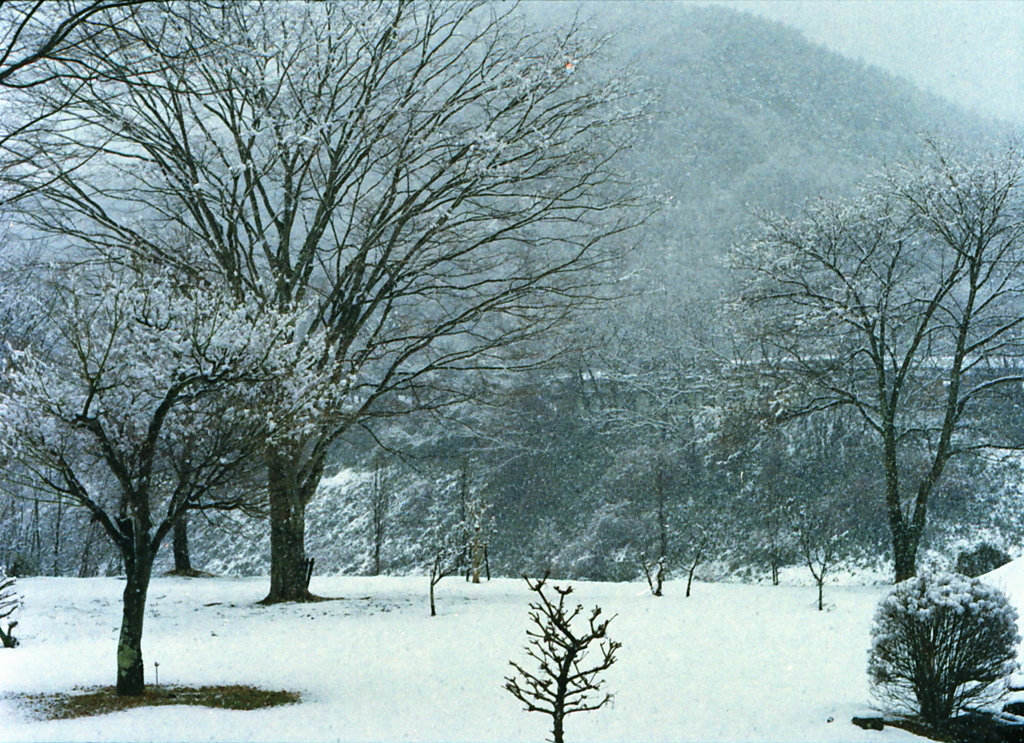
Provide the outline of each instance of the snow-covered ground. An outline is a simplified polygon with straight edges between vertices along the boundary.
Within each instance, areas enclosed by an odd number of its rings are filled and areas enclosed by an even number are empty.
[[[525,711],[502,687],[510,659],[523,659],[529,592],[521,580],[496,580],[479,586],[448,578],[438,586],[439,617],[428,617],[426,578],[316,578],[311,589],[336,601],[302,605],[258,606],[267,588],[266,579],[155,579],[151,587],[144,642],[148,682],[153,683],[153,664],[158,661],[160,683],[196,685],[241,683],[302,692],[302,704],[257,711],[229,711],[185,706],[145,708],[93,718],[45,722],[32,720],[10,699],[0,699],[0,741],[539,741],[549,737],[549,717]],[[608,634],[623,644],[617,664],[606,674],[607,690],[615,693],[614,707],[567,718],[567,741],[896,741],[917,739],[902,730],[863,731],[849,724],[852,716],[871,712],[865,667],[871,617],[886,586],[830,586],[825,591],[830,610],[817,612],[813,587],[696,583],[692,598],[683,598],[683,584],[669,582],[664,598],[653,598],[640,584],[574,583],[579,602],[616,615]],[[0,696],[7,692],[50,692],[112,683],[122,584],[118,579],[31,578],[17,582],[26,602],[20,613],[20,648],[0,651]],[[1002,588],[1019,585],[1024,598],[1024,565],[1004,574]]]

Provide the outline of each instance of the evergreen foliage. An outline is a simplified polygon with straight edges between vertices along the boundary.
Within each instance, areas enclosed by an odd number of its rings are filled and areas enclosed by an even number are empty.
[[[1011,561],[1010,555],[1003,550],[989,543],[982,543],[970,550],[963,551],[957,556],[956,572],[969,577],[977,577],[989,572]]]

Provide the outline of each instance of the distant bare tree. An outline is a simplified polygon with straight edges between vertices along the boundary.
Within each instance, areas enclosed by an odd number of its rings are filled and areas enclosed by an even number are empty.
[[[376,576],[381,574],[381,554],[386,537],[389,512],[393,498],[392,487],[392,480],[385,463],[381,457],[374,460],[372,480],[369,493],[370,525],[370,540],[373,560],[372,575]]]
[[[817,607],[819,611],[824,610],[823,587],[829,572],[834,568],[839,555],[839,549],[846,533],[837,512],[842,510],[842,506],[835,499],[823,498],[795,509],[793,520],[798,554],[810,571],[818,590]]]
[[[466,524],[462,517],[462,509],[459,502],[448,493],[442,492],[434,495],[429,506],[424,529],[418,541],[425,550],[425,556],[429,577],[429,593],[430,615],[436,617],[435,588],[443,578],[458,574],[465,566],[467,549],[466,536]]]
[[[467,535],[467,550],[468,554],[467,579],[478,585],[481,581],[481,573],[486,569],[488,581],[490,574],[488,550],[490,534],[492,529],[492,520],[489,515],[487,506],[481,498],[477,497],[470,501],[468,506]]]
[[[693,581],[698,567],[703,564],[714,554],[714,550],[720,546],[722,536],[721,515],[717,513],[692,509],[689,512],[691,521],[685,526],[684,533],[678,540],[678,550],[682,564],[687,573],[687,581],[685,593],[686,599],[691,596]]]
[[[667,573],[667,567],[664,559],[660,558],[653,562],[649,562],[646,552],[641,552],[639,556],[640,565],[653,596],[660,597],[663,595],[663,586]]]

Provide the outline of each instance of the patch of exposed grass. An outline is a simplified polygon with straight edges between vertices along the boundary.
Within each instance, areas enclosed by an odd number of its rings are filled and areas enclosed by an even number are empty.
[[[189,687],[181,686],[149,686],[142,696],[117,696],[114,687],[77,688],[68,693],[44,694],[19,694],[10,696],[28,709],[35,718],[46,720],[67,719],[100,715],[137,707],[171,705],[189,705],[238,710],[253,710],[300,702],[300,694],[288,691],[271,691],[243,685]]]

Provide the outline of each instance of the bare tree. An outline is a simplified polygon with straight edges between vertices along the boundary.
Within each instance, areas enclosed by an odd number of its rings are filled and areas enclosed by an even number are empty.
[[[512,11],[482,4],[427,0],[423,2],[325,3],[230,3],[208,18],[224,39],[222,47],[145,77],[127,74],[118,86],[83,86],[70,114],[105,143],[87,170],[65,175],[45,191],[46,215],[37,212],[34,226],[104,252],[113,244],[189,273],[208,269],[246,301],[283,308],[307,298],[318,307],[304,341],[321,374],[317,400],[276,413],[265,456],[270,494],[272,562],[269,601],[308,599],[302,584],[305,508],[320,482],[327,452],[345,431],[371,415],[399,415],[466,397],[452,380],[472,369],[528,367],[539,360],[505,351],[559,327],[570,314],[593,307],[607,294],[601,285],[622,245],[620,236],[644,217],[633,187],[615,175],[614,164],[642,110],[620,79],[602,79],[592,72],[597,48],[575,26],[540,35],[515,24]],[[61,148],[37,153],[44,170]],[[184,242],[195,248],[186,261],[177,247]]]
[[[428,507],[424,527],[418,541],[424,552],[430,583],[429,593],[430,615],[436,617],[435,588],[443,578],[458,574],[465,568],[467,553],[467,526],[460,498],[452,494],[449,489],[443,489],[433,495]],[[455,484],[460,491],[461,480]]]
[[[383,458],[376,458],[373,465],[373,476],[369,493],[370,523],[370,539],[373,563],[372,575],[381,575],[381,553],[387,534],[387,527],[390,508],[393,497],[392,488],[392,480]]]
[[[656,562],[649,562],[646,552],[641,552],[639,556],[640,565],[646,579],[651,592],[653,596],[659,597],[663,595],[663,585],[667,575],[667,567],[665,557],[659,557]]]
[[[599,710],[612,699],[612,694],[600,692],[604,682],[600,676],[612,666],[621,644],[607,637],[607,627],[614,617],[601,621],[601,607],[593,609],[582,628],[572,626],[584,610],[581,604],[570,610],[565,603],[573,590],[571,586],[552,586],[558,600],[552,600],[544,591],[547,580],[547,576],[535,581],[526,578],[527,584],[538,598],[530,604],[529,618],[535,627],[527,630],[529,640],[526,650],[528,656],[540,666],[537,670],[529,670],[514,661],[509,661],[516,674],[506,678],[504,688],[524,704],[527,711],[540,712],[551,716],[553,743],[563,743],[565,717],[569,714]],[[591,664],[584,663],[594,642],[600,656]]]
[[[489,558],[488,552],[489,540],[492,529],[492,520],[489,515],[487,505],[481,498],[477,497],[470,501],[468,508],[467,531],[467,545],[468,559],[467,580],[478,585],[481,581],[481,573],[486,570],[488,581],[490,577]]]
[[[0,402],[6,451],[24,470],[22,484],[35,487],[52,498],[86,509],[121,553],[126,574],[121,630],[117,654],[117,693],[137,696],[145,691],[141,644],[145,604],[154,559],[166,536],[190,507],[235,508],[240,505],[231,480],[253,464],[250,456],[257,427],[249,411],[271,359],[267,356],[277,334],[283,332],[275,317],[261,318],[210,288],[189,293],[156,271],[102,270],[74,269],[57,274],[56,301],[47,310],[53,333],[60,337],[56,350],[45,358],[27,351],[17,353],[7,376],[9,387]],[[186,441],[190,456],[180,456]]]
[[[751,367],[773,384],[772,406],[779,421],[844,408],[855,411],[876,443],[885,485],[881,500],[889,523],[897,582],[913,576],[930,500],[950,458],[989,446],[1020,446],[1010,431],[1000,436],[980,416],[981,403],[1000,389],[1024,381],[1020,364],[1024,315],[1024,215],[1020,209],[1022,162],[1015,150],[973,161],[954,157],[935,147],[928,163],[896,168],[870,184],[861,199],[812,204],[799,219],[765,216],[762,237],[738,249],[735,262],[748,276],[739,301],[747,331],[761,353]]]
[[[705,518],[705,514],[694,514],[694,522],[689,527],[689,537],[683,540],[680,550],[683,555],[683,565],[687,572],[687,583],[685,593],[686,599],[691,596],[693,581],[698,567],[705,562],[712,553],[713,548],[717,546],[719,531],[715,526],[712,519]]]
[[[810,571],[818,590],[817,607],[819,611],[824,611],[823,587],[829,572],[834,568],[839,556],[839,549],[846,532],[841,519],[836,514],[843,509],[835,499],[823,498],[795,509],[793,516],[793,527],[796,537],[797,548],[801,558]]]

